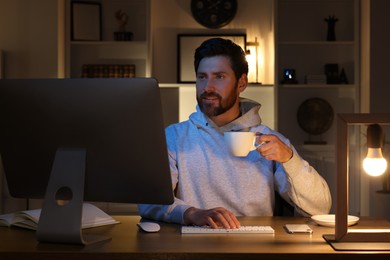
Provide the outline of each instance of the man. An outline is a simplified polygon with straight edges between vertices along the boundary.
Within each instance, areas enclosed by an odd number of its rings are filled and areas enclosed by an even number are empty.
[[[331,206],[331,198],[328,185],[315,169],[300,157],[295,149],[285,137],[262,124],[258,112],[261,105],[251,100],[239,98],[240,93],[247,87],[248,65],[243,50],[231,41],[219,38],[212,38],[202,43],[195,53],[196,91],[198,105],[196,112],[190,115],[189,120],[167,127],[166,134],[172,181],[175,192],[175,202],[171,205],[139,205],[139,212],[142,217],[163,221],[191,225],[231,228],[239,228],[240,224],[236,216],[273,216],[275,190],[288,202],[294,206],[296,212],[306,216],[328,213]],[[249,131],[258,133],[257,143],[265,143],[244,157],[235,157],[231,155],[224,140],[225,131]]]

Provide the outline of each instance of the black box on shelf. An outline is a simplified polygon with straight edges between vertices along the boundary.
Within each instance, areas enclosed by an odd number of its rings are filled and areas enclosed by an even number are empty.
[[[133,33],[131,32],[114,32],[114,40],[117,41],[132,41],[133,37]]]
[[[327,81],[327,84],[339,84],[340,82],[339,68],[338,64],[325,64],[325,73]]]

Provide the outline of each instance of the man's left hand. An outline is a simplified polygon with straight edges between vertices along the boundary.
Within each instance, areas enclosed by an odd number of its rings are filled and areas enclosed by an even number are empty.
[[[257,141],[259,144],[264,143],[258,147],[257,150],[264,158],[268,160],[272,160],[276,161],[280,163],[284,163],[288,161],[292,158],[293,154],[293,153],[292,149],[279,139],[276,135],[268,134],[263,134],[257,133],[256,135],[258,136]]]

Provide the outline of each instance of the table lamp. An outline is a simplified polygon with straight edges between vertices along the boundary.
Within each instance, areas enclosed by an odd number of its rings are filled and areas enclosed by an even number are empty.
[[[349,174],[348,167],[348,126],[353,125],[369,125],[368,141],[370,148],[379,149],[383,143],[380,136],[372,137],[376,135],[381,135],[382,131],[379,125],[390,125],[390,114],[337,114],[337,142],[336,146],[337,170],[337,189],[335,225],[335,234],[322,236],[336,250],[390,250],[390,227],[387,229],[348,229],[348,178]],[[372,158],[372,155],[382,155],[376,149],[373,153],[372,149],[367,156]]]

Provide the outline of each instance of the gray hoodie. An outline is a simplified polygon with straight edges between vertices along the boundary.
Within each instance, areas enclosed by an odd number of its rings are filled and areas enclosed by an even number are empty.
[[[206,209],[217,207],[224,207],[231,211],[237,216],[272,216],[274,205],[274,192],[276,191],[288,202],[295,207],[296,212],[305,216],[328,213],[331,206],[331,195],[326,181],[318,174],[316,170],[300,157],[295,149],[285,137],[262,124],[259,114],[260,104],[248,99],[240,98],[241,117],[222,127],[217,126],[197,108],[197,112],[190,115],[189,120],[167,127],[166,134],[173,188],[175,192],[175,202],[171,205],[138,205],[139,212],[142,217],[163,221],[183,224],[183,213],[190,207]],[[227,131],[248,131],[276,135],[293,149],[293,157],[286,163],[274,163],[265,159],[256,151],[251,151],[247,157],[235,157],[231,155],[225,143],[223,133]]]

